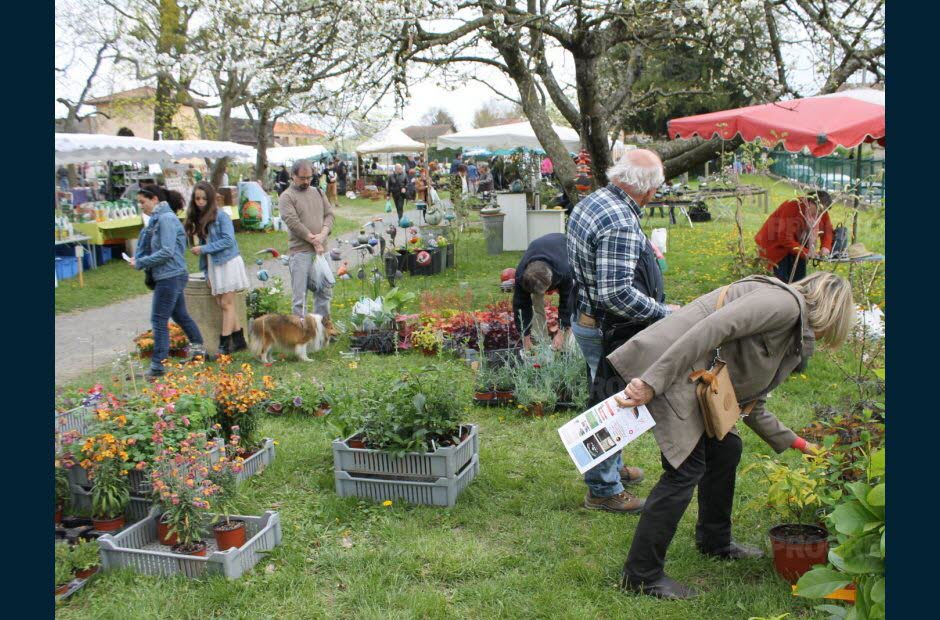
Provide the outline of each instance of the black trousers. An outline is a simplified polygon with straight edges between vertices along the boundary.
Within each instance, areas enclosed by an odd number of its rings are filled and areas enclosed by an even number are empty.
[[[696,529],[696,543],[703,551],[718,551],[731,543],[731,520],[736,472],[742,451],[742,441],[737,435],[729,433],[722,441],[702,436],[690,455],[678,468],[674,468],[662,457],[663,474],[648,496],[642,512],[624,568],[625,575],[633,582],[652,582],[663,576],[666,552],[675,534],[679,522],[691,501],[694,490],[698,487],[698,501],[699,511]]]
[[[626,382],[609,363],[606,357],[646,327],[645,325],[629,325],[611,326],[602,324],[603,339],[602,344],[602,354],[591,388],[589,399],[589,408],[624,390],[626,386]]]
[[[404,212],[405,195],[398,191],[393,194],[393,198],[399,221],[402,219]]]
[[[795,260],[798,261],[792,282],[796,282],[806,278],[806,259],[802,257],[799,258],[792,254],[787,254],[778,264],[774,270],[774,275],[779,279],[785,282],[789,283],[791,274],[793,271],[793,264]]]

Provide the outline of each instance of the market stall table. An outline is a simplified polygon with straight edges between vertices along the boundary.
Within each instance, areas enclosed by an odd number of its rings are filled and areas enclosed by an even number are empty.
[[[143,225],[142,217],[136,216],[98,222],[73,223],[73,228],[80,233],[89,237],[93,245],[102,245],[121,242],[138,237]],[[240,219],[237,209],[230,207],[223,207],[234,222]],[[181,211],[178,216],[181,220],[185,218],[185,211]]]
[[[56,240],[55,242],[55,246],[70,244],[82,245],[89,254],[90,258],[91,269],[95,269],[97,266],[95,253],[91,237],[83,234],[79,234],[64,239]],[[81,262],[81,256],[76,252],[76,256]]]

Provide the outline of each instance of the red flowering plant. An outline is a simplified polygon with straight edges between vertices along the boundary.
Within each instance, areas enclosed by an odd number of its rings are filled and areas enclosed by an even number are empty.
[[[151,476],[156,500],[163,509],[162,522],[169,526],[169,534],[177,536],[178,542],[172,551],[188,554],[198,553],[206,546],[202,539],[209,521],[209,512],[213,499],[221,493],[219,487],[213,480],[211,474],[213,465],[210,458],[211,442],[207,442],[205,433],[192,433],[177,446],[166,447],[156,458]]]

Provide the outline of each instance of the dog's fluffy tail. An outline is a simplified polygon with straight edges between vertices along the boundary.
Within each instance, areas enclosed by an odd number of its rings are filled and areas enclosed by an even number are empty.
[[[263,321],[252,318],[248,321],[249,349],[253,355],[260,358],[263,347]]]

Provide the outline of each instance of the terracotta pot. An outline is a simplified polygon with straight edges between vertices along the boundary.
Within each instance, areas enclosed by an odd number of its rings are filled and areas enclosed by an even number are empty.
[[[125,523],[125,519],[123,515],[109,519],[101,519],[93,518],[92,522],[95,530],[102,531],[115,531],[124,527]]]
[[[514,396],[514,390],[497,390],[495,393],[495,398],[503,400],[511,400]]]
[[[231,525],[236,527],[232,529],[219,529],[228,527],[226,522],[219,523],[213,527],[215,537],[218,549],[222,551],[233,547],[238,549],[246,543],[246,530],[245,523],[240,520],[230,520]]]
[[[62,522],[63,512],[62,507],[60,506],[56,508],[55,515],[54,520],[55,518],[55,524],[59,524]]]
[[[157,537],[160,544],[167,546],[173,546],[179,543],[176,533],[170,534],[169,532],[170,526],[159,519],[157,522]]]
[[[531,416],[540,418],[544,417],[543,403],[533,403],[525,409],[526,414]]]
[[[55,588],[55,595],[59,595],[63,594],[68,590],[70,583],[71,582],[64,584]]]
[[[347,441],[348,448],[361,449],[365,449],[365,442],[360,439],[351,439]]]
[[[809,571],[815,565],[819,564],[826,565],[829,547],[828,540],[828,532],[824,528],[812,525],[800,524],[783,524],[773,527],[769,532],[773,550],[773,556],[775,569],[781,576],[792,584],[796,583],[802,575]]]
[[[476,391],[474,395],[474,399],[480,401],[490,401],[496,398],[496,391]]]
[[[97,572],[98,572],[100,566],[95,566],[88,569],[80,571],[75,571],[75,577],[82,579],[86,579]]]
[[[187,555],[205,557],[207,553],[207,545],[204,541],[200,541],[191,544],[195,546],[194,550],[180,550],[183,545],[179,544],[175,545],[171,548],[171,552],[183,555]]]

